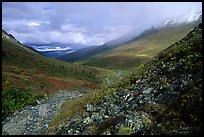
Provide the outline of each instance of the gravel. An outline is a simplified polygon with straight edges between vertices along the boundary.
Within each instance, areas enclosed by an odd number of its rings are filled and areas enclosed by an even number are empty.
[[[23,109],[24,110],[19,111],[8,117],[3,121],[2,122],[2,135],[23,135],[21,134],[28,135],[34,135],[38,134],[41,130],[48,128],[48,124],[50,121],[54,116],[59,109],[63,102],[68,99],[73,99],[79,96],[81,96],[84,94],[79,91],[72,92],[59,90],[60,91],[51,97],[38,101],[38,104],[34,106],[28,106]]]

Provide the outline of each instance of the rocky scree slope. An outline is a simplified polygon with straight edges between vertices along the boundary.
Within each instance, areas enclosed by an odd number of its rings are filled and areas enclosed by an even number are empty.
[[[57,93],[52,96],[48,97],[45,99],[38,101],[38,104],[33,106],[28,106],[13,114],[9,116],[4,120],[2,122],[2,135],[37,135],[42,130],[48,128],[48,124],[53,117],[58,114],[58,111],[62,103],[66,100],[70,101],[75,98],[82,96],[87,91],[80,90],[72,91],[72,92],[64,90],[59,90]]]
[[[142,75],[136,79],[136,82],[129,88],[115,92],[101,100],[99,104],[86,105],[86,113],[82,115],[77,114],[64,122],[55,132],[47,134],[66,135],[141,135],[160,135],[167,134],[171,135],[178,134],[200,134],[202,125],[201,117],[202,113],[202,34],[202,23],[197,27],[181,40],[173,44],[168,48],[156,56],[153,61],[146,64],[142,71]]]

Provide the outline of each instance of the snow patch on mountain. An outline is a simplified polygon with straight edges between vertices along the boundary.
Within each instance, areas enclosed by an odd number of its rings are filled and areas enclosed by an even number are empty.
[[[192,15],[191,13],[187,20],[187,22],[190,22],[198,20],[202,14],[202,11],[196,12],[197,11],[193,11]]]
[[[196,21],[201,17],[202,13],[202,11],[192,11],[188,16],[184,16],[180,17],[180,16],[176,18],[173,18],[162,21],[160,24],[152,26],[155,28],[157,27],[158,28],[166,27],[167,26],[174,25],[182,23],[187,23],[191,22]]]

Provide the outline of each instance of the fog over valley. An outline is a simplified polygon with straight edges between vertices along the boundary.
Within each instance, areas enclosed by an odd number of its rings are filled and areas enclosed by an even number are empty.
[[[128,37],[134,34],[135,36],[154,25],[159,25],[162,21],[165,25],[169,20],[173,19],[190,21],[194,19],[195,14],[203,10],[198,7],[201,7],[201,3],[181,2],[172,3],[172,2],[123,2],[122,3],[118,2],[64,2],[55,3],[49,2],[43,2],[39,3],[35,2],[14,2],[10,3],[2,2],[2,29],[16,37],[21,43],[30,44],[50,44],[55,43],[68,44],[67,48],[72,48],[79,49],[76,47],[70,47],[69,44],[79,44],[85,47],[93,45],[101,45],[122,36]],[[41,47],[36,50],[43,50],[43,46]],[[56,49],[56,47],[50,48],[47,50]],[[49,47],[45,47],[45,50]]]
[[[202,68],[202,26],[202,2],[2,2],[2,135],[198,135],[202,134]]]

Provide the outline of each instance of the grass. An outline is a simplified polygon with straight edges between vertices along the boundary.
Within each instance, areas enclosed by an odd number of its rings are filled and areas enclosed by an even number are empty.
[[[147,56],[135,56],[123,54],[119,54],[121,55],[114,55],[99,57],[98,56],[96,57],[91,58],[87,61],[85,61],[81,64],[90,66],[94,65],[95,67],[99,67],[107,69],[118,70],[118,69],[127,70],[131,71],[132,70],[136,68],[140,63],[149,61],[153,57]]]
[[[69,100],[62,104],[60,110],[51,121],[49,124],[49,128],[43,131],[43,134],[48,134],[55,131],[56,128],[58,128],[64,124],[64,121],[68,119],[77,114],[81,114],[82,115],[86,110],[86,105],[89,104],[96,104],[100,102],[100,100],[114,92],[116,92],[116,89],[114,88],[108,88],[106,89],[96,90],[88,93],[80,97],[70,101],[71,100]],[[70,111],[67,111],[68,110]]]
[[[182,66],[182,74],[187,75],[192,75],[192,78],[185,81],[185,85],[179,97],[172,100],[165,104],[166,106],[165,110],[160,111],[159,115],[155,116],[155,120],[158,121],[158,120],[164,125],[163,129],[157,129],[163,132],[170,131],[176,129],[186,127],[186,126],[199,127],[203,124],[201,123],[202,115],[202,77],[201,79],[202,73],[202,60],[201,62],[202,56],[202,28],[201,30],[202,25],[198,26],[192,33],[190,33],[181,40],[173,44],[163,51],[158,54],[158,55],[154,57],[153,61],[148,62],[141,70],[142,77],[147,77],[145,76],[153,71],[150,70],[155,70],[159,63],[166,62],[170,63],[168,67],[171,67],[171,64],[181,62]],[[160,78],[158,82],[164,86],[168,85],[166,79]],[[172,73],[167,73],[165,77],[177,77],[175,71]],[[177,119],[177,120],[172,123],[172,119]],[[145,106],[144,110],[148,109]],[[180,74],[179,69],[177,70]]]
[[[136,53],[130,53],[127,55],[135,57],[145,57],[148,56],[146,57],[150,56],[148,54]]]
[[[84,59],[79,60],[78,62],[85,65],[111,69],[118,69],[129,70],[131,71],[138,68],[140,64],[140,63],[144,63],[149,61],[153,59],[153,57],[173,43],[181,39],[190,32],[195,25],[196,24],[184,24],[184,25],[171,28],[160,29],[160,30],[150,34],[145,35],[138,39],[132,41],[126,44],[120,46],[116,48],[103,52],[91,57]]]
[[[128,71],[117,71],[115,72],[109,71],[105,77],[102,78],[104,79],[102,82],[104,86],[102,86],[99,88],[98,88],[95,90],[90,91],[86,94],[78,98],[72,100],[68,100],[63,103],[59,111],[51,121],[49,124],[49,128],[43,131],[42,130],[42,134],[50,134],[51,132],[55,132],[55,130],[64,124],[66,124],[63,122],[75,115],[78,114],[83,115],[86,110],[86,105],[89,104],[97,104],[106,96],[113,95],[115,94],[113,93],[118,91],[118,87],[121,85],[121,81],[125,81],[123,84],[127,87],[129,84],[126,79],[129,74]],[[108,79],[106,78],[111,79],[112,82],[108,83],[104,82],[105,79]]]
[[[87,80],[94,80],[96,77],[97,73],[101,73],[95,68],[91,67],[87,67],[77,64],[72,64],[57,60],[53,59],[49,59],[40,55],[29,49],[25,47],[22,48],[22,45],[15,43],[10,42],[8,39],[2,39],[2,55],[3,65],[12,64],[12,65],[21,66],[25,68],[33,69],[33,71],[38,72],[42,72],[40,71],[50,74],[48,75],[63,77],[73,77],[82,79]]]
[[[199,123],[201,111],[200,111],[202,106],[200,105],[202,100],[201,96],[202,90],[194,87],[193,82],[188,82],[190,88],[185,90],[179,101],[172,101],[172,103],[155,105],[156,104],[146,104],[142,109],[146,110],[148,109],[152,110],[159,109],[161,113],[159,113],[154,117],[154,121],[161,121],[164,126],[166,131],[175,129],[179,127],[185,127],[184,123],[179,114],[186,116],[184,112],[191,114],[186,121],[191,121],[196,127]],[[168,48],[156,56],[153,60],[146,64],[141,63],[137,69],[137,71],[131,75],[136,77],[136,80],[146,75],[151,69],[156,67],[156,64],[162,61],[177,62],[182,58],[184,58],[184,62],[186,66],[188,66],[190,71],[195,71],[190,69],[191,65],[198,65],[199,68],[203,68],[202,67],[199,61],[195,64],[192,64],[192,62],[195,58],[199,58],[201,54],[197,52],[201,51],[202,47],[200,47],[202,40],[202,30],[198,31],[198,35],[196,34],[187,41],[183,39],[178,43],[174,43]],[[62,106],[60,110],[58,115],[53,119],[49,125],[49,128],[44,132],[49,134],[64,124],[63,122],[70,118],[78,113],[82,114],[85,112],[87,104],[96,104],[104,97],[108,95],[112,95],[119,90],[120,90],[120,86],[126,90],[131,85],[127,82],[128,80],[127,75],[126,78],[118,81],[125,81],[124,84],[119,83],[113,86],[113,88],[109,87],[91,92],[81,97],[74,100],[65,102]],[[131,134],[132,132],[130,128],[126,127],[122,127],[119,132],[119,134]],[[159,82],[164,85],[168,85],[165,79],[159,79]],[[143,119],[144,124],[148,125],[152,121],[149,119]],[[172,118],[177,118],[177,120],[172,125]],[[176,109],[180,107],[183,112],[181,113]],[[163,129],[157,129],[162,132]],[[196,108],[196,112],[192,111]],[[109,77],[114,77],[113,75]]]
[[[127,127],[123,127],[119,129],[119,131],[118,135],[131,135],[133,132],[131,128]]]
[[[50,59],[43,56],[18,43],[16,43],[6,38],[2,38],[2,93],[4,94],[11,90],[15,89],[17,93],[18,92],[24,92],[29,91],[29,97],[32,96],[44,94],[48,95],[52,95],[52,93],[57,91],[60,89],[71,90],[79,88],[84,88],[88,90],[94,89],[100,87],[101,78],[102,78],[110,71],[102,69],[93,67],[84,66],[76,63],[72,64],[54,59]],[[4,117],[9,114],[14,113],[13,109],[7,109],[3,107],[5,113],[3,113]],[[10,100],[5,96],[3,96],[2,100]],[[18,101],[24,97],[16,96]],[[21,107],[16,107],[16,109],[14,105],[15,111],[21,108]],[[26,102],[22,107],[28,105]],[[33,100],[37,100],[34,97]]]
[[[115,92],[121,89],[127,89],[130,85],[128,76],[124,79],[119,79],[113,71],[106,70],[93,67],[84,66],[77,63],[73,64],[66,63],[62,61],[58,61],[53,59],[48,59],[33,52],[26,51],[21,48],[14,46],[9,41],[3,40],[3,64],[2,68],[3,100],[4,106],[12,106],[12,109],[3,107],[3,112],[6,114],[13,112],[29,104],[30,104],[29,97],[34,102],[37,98],[33,95],[38,91],[46,92],[50,93],[59,89],[66,88],[64,89],[82,87],[88,85],[88,87],[93,86],[93,88],[97,88],[97,90],[92,90],[85,95],[70,101],[65,102],[61,107],[60,110],[50,123],[48,129],[43,132],[49,134],[49,133],[63,125],[63,122],[73,116],[77,113],[82,114],[85,112],[87,104],[98,104],[102,98]],[[128,43],[126,47],[122,47],[112,50],[113,52],[110,56],[108,52],[102,56],[99,55],[83,64],[104,67],[104,68],[137,70],[135,74],[137,80],[147,69],[151,69],[151,67],[155,67],[154,63],[150,63],[148,68],[144,63],[150,60],[160,60],[171,59],[176,62],[179,58],[179,56],[174,57],[178,55],[177,51],[185,50],[185,48],[177,47],[172,50],[166,51],[164,52],[156,58],[152,58],[152,56],[160,51],[158,45],[162,40],[156,40],[157,37],[142,39],[136,42]],[[114,84],[107,87],[101,85],[105,77],[112,79]],[[15,102],[12,102],[13,98],[28,100],[26,103],[15,106]],[[192,58],[196,56],[190,48],[186,47],[187,52],[192,52],[192,55],[186,57],[186,63],[191,62]],[[17,91],[17,96],[11,97],[10,92],[16,94]],[[194,41],[195,43],[201,37],[196,37]],[[171,43],[171,40],[165,41],[163,43]],[[161,48],[165,48],[165,44]],[[39,96],[35,95],[40,98],[40,92]],[[166,82],[162,80],[164,84]],[[99,87],[100,84],[101,90]]]

